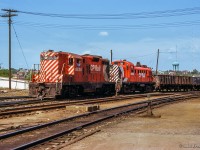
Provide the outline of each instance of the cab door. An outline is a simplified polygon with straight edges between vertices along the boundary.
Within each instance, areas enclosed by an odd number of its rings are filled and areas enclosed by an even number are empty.
[[[75,71],[74,76],[75,82],[83,82],[84,81],[83,76],[83,66],[82,59],[80,58],[76,58],[74,59],[75,65],[74,63],[75,68],[74,73]]]
[[[90,66],[87,61],[87,58],[83,58],[83,59],[82,63],[83,61],[82,65],[83,63],[82,69],[83,67],[82,72],[83,83],[84,82],[89,82],[90,81],[89,78],[90,70]]]

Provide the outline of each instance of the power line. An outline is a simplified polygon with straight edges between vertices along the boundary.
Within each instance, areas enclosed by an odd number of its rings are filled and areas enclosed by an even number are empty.
[[[12,26],[16,37],[21,50],[23,56],[26,64],[28,68],[29,68],[25,55],[20,42],[16,31],[12,22]]]
[[[154,52],[149,54],[137,56],[124,58],[123,59],[128,59],[126,60],[131,59],[138,58],[154,55],[152,54],[156,54],[156,52]],[[113,59],[121,59],[123,58],[116,58],[116,57]]]
[[[200,7],[195,7],[191,8],[177,9],[172,10],[156,11],[148,12],[130,13],[111,14],[59,14],[47,13],[35,12],[21,11],[17,11],[20,13],[32,15],[50,17],[66,18],[77,19],[135,19],[150,18],[167,17],[182,16],[189,15],[200,14]]]
[[[175,27],[182,27],[187,26],[200,25],[200,20],[196,20],[194,21],[188,21],[176,22],[166,23],[150,24],[146,24],[128,25],[104,25],[100,26],[88,25],[71,25],[53,24],[45,24],[30,22],[22,22],[18,21],[14,23],[17,25],[20,25],[36,27],[51,28],[55,28],[70,29],[87,30],[124,30],[137,29],[141,29],[158,28]]]

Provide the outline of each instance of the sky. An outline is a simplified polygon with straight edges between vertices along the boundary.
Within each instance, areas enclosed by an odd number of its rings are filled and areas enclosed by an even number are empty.
[[[50,50],[71,52],[77,54],[89,54],[100,55],[106,58],[110,59],[110,50],[113,49],[113,60],[125,59],[134,63],[140,62],[154,69],[156,68],[157,50],[160,49],[159,60],[159,70],[163,71],[173,69],[172,63],[178,61],[180,65],[180,70],[191,70],[196,69],[200,71],[200,29],[200,0],[169,0],[165,1],[161,0],[56,0],[0,0],[0,9],[16,9],[18,16],[12,17],[12,68],[23,68],[32,69],[34,64],[38,64],[40,60],[38,55],[43,51]],[[0,17],[0,63],[3,68],[8,68],[8,27],[7,18]],[[0,15],[7,13],[0,10]],[[171,13],[166,15],[162,13]]]

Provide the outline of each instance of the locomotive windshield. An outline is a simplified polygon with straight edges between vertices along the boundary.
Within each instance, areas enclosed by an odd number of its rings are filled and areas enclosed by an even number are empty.
[[[95,57],[93,57],[92,61],[95,62],[99,62],[99,58]]]
[[[73,65],[73,58],[69,58],[69,65]]]

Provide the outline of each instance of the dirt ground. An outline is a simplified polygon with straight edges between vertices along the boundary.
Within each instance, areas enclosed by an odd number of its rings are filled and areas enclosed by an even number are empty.
[[[86,112],[76,109],[69,109],[65,108],[67,109],[57,109],[45,111],[40,111],[34,112],[30,115],[23,116],[23,115],[16,117],[1,119],[0,120],[0,134],[1,134],[15,130],[20,129],[18,128],[23,128],[35,125],[49,122],[60,119],[69,117],[80,114],[84,113]],[[134,99],[125,100],[112,103],[108,103],[100,104],[100,109],[104,109],[122,105],[136,102],[141,101],[147,100],[149,98],[132,98]],[[162,97],[160,96],[159,96],[157,97]]]
[[[18,90],[12,89],[12,90],[1,88],[0,89],[0,97],[4,97],[17,96],[28,96],[28,90]]]
[[[78,111],[74,111],[60,110],[56,109],[58,110],[54,110],[44,111],[46,112],[39,111],[35,112],[31,115],[15,117],[10,118],[0,119],[0,134],[6,133],[7,132],[11,132],[12,130],[16,130],[20,128],[24,128],[35,125],[50,122],[58,119],[65,118],[72,116],[77,115],[83,112]]]
[[[170,105],[162,107],[158,109],[153,110],[153,113],[157,116],[162,116],[157,118],[144,117],[144,115],[139,115],[137,116],[133,115],[121,121],[116,124],[103,129],[99,132],[91,136],[69,146],[62,149],[63,150],[103,150],[101,149],[110,150],[128,150],[137,149],[141,150],[145,149],[156,150],[154,149],[161,150],[200,149],[200,99],[196,99],[194,100],[188,101]]]

